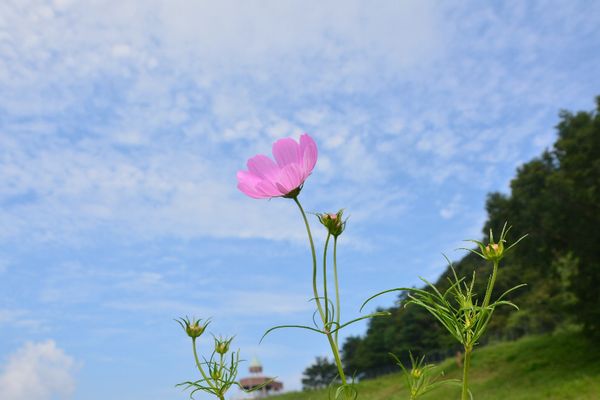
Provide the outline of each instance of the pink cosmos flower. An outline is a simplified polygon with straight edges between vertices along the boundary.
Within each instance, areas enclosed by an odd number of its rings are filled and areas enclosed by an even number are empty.
[[[238,189],[252,198],[261,199],[277,197],[296,197],[304,182],[311,173],[316,163],[318,153],[316,143],[308,134],[302,134],[299,143],[291,138],[280,139],[273,144],[272,151],[275,161],[264,155],[257,155],[249,159],[247,163],[248,170],[242,170],[237,173]]]

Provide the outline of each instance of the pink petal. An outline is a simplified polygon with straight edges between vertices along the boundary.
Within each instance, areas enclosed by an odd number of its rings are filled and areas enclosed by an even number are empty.
[[[279,167],[283,167],[290,164],[301,164],[301,158],[299,144],[294,140],[290,138],[285,138],[277,141],[273,144],[272,151],[275,159]]]
[[[268,157],[264,155],[257,155],[248,160],[247,164],[249,172],[259,177],[265,179],[273,179],[277,176],[279,172],[279,168],[275,162]]]
[[[262,179],[251,173],[247,171],[238,171],[237,175],[238,183],[238,189],[248,196],[255,198],[264,198],[264,195],[259,192],[255,189],[256,185],[261,182]]]
[[[304,181],[302,174],[301,167],[296,164],[290,164],[282,168],[279,176],[276,183],[277,188],[284,194],[288,194],[288,193],[302,185]]]
[[[281,139],[275,142],[272,149],[275,161],[264,155],[257,155],[247,161],[248,171],[239,171],[237,175],[238,181],[238,189],[249,196],[258,199],[284,196],[301,186],[314,168],[318,157],[317,145],[308,134],[302,134],[299,143],[290,138]]]
[[[254,188],[262,179],[251,173],[247,171],[238,171],[237,175],[238,185],[244,185],[251,188]]]
[[[263,179],[248,171],[242,170],[241,170],[236,173],[238,174],[237,175],[238,183],[242,183],[247,184],[250,186],[254,186]]]
[[[248,196],[257,199],[269,198],[272,196],[265,196],[264,194],[260,193],[253,188],[244,183],[238,183],[237,188],[242,192]]]
[[[261,193],[265,198],[278,197],[287,194],[281,192],[278,188],[275,183],[265,180],[263,180],[257,184],[255,188],[257,192]]]
[[[304,169],[304,179],[309,176],[316,164],[318,156],[317,146],[314,140],[307,134],[303,134],[300,138],[300,152],[302,159],[302,165]]]

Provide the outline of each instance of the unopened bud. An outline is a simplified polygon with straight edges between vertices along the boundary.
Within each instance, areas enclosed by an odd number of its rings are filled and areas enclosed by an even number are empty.
[[[221,372],[215,367],[210,373],[211,377],[215,380],[219,380],[221,377]]]
[[[503,258],[504,248],[503,242],[498,242],[500,243],[491,243],[484,247],[483,254],[487,260],[492,261],[498,261]]]
[[[317,216],[321,224],[325,226],[330,234],[337,238],[344,230],[346,225],[346,220],[342,220],[343,210],[342,209],[336,213],[325,213],[321,214],[317,213]]]
[[[222,340],[224,339],[217,339],[215,336],[215,352],[221,355],[222,355],[226,354],[229,350],[230,344],[233,339],[233,337],[228,339]]]
[[[193,339],[195,339],[199,337],[203,334],[206,329],[206,327],[210,324],[210,320],[206,320],[203,324],[201,319],[195,320],[197,319],[191,319],[187,318],[181,318],[176,321],[180,324],[187,334],[187,335]]]

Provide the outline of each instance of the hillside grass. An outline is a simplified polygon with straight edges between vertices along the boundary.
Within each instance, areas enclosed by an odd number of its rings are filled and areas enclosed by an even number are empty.
[[[561,333],[561,334],[527,337],[514,342],[507,342],[490,345],[477,350],[473,354],[470,378],[472,392],[475,400],[566,400],[570,399],[591,400],[600,400],[600,343],[593,344],[580,333]],[[404,378],[398,373],[358,383],[359,400],[408,400],[408,396],[404,384]],[[271,397],[272,400],[323,400],[328,399],[327,391],[310,391],[308,392],[293,392],[278,396]],[[460,389],[447,385],[423,397],[424,400],[451,400],[460,398]],[[449,359],[438,365],[447,378],[461,379],[461,371],[454,359]]]

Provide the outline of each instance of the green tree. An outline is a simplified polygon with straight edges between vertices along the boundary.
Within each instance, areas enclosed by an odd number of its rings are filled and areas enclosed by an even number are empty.
[[[316,357],[315,363],[306,368],[303,372],[302,383],[304,390],[311,390],[324,388],[328,386],[332,383],[338,381],[338,373],[336,364],[330,361],[325,357]]]
[[[360,357],[360,348],[362,345],[362,338],[359,336],[348,336],[343,344],[342,351],[342,359],[344,367],[345,373],[349,376],[357,376],[362,369],[364,365],[363,361]]]
[[[600,337],[600,253],[600,95],[596,100],[596,110],[591,112],[579,112],[575,114],[565,111],[561,112],[561,121],[558,125],[559,138],[554,146],[553,154],[559,167],[551,182],[552,188],[559,200],[561,216],[568,218],[561,228],[564,235],[567,246],[578,260],[578,269],[572,281],[572,288],[577,298],[576,315],[583,324],[587,332]]]

